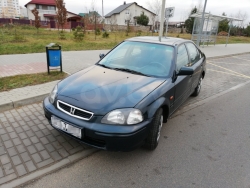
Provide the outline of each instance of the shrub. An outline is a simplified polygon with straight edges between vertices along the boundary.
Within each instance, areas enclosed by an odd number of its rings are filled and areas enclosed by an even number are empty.
[[[100,35],[101,33],[100,29],[98,27],[95,31],[96,36],[97,35]]]
[[[82,29],[82,27],[78,26],[74,29],[76,30],[73,32],[74,38],[76,41],[82,41],[84,37],[84,33]]]
[[[138,30],[136,33],[137,36],[141,36],[142,32],[141,30]]]
[[[102,36],[104,38],[108,38],[109,37],[109,33],[108,33],[105,31]]]
[[[59,34],[59,39],[64,40],[66,40],[66,37],[64,32],[62,31],[60,31]]]

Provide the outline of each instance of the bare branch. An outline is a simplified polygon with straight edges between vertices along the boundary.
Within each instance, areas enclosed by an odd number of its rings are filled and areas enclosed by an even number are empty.
[[[56,18],[59,25],[60,27],[61,25],[62,31],[65,24],[67,21],[67,8],[66,10],[64,0],[55,0],[56,6],[57,7]]]
[[[35,18],[35,27],[37,28],[37,32],[40,27],[41,27],[39,15],[39,11],[35,8],[32,10],[32,12]]]

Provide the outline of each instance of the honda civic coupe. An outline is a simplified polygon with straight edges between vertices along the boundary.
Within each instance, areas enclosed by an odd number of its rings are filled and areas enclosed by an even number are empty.
[[[88,145],[98,148],[111,151],[129,151],[141,146],[153,151],[159,143],[162,126],[168,119],[187,99],[190,95],[197,96],[200,92],[203,80],[206,70],[206,57],[192,41],[178,38],[162,38],[161,42],[155,37],[136,37],[125,40],[106,54],[100,54],[100,60],[95,64],[74,74],[59,82],[54,88],[48,97],[44,100],[43,104],[45,115],[51,125],[56,129]]]

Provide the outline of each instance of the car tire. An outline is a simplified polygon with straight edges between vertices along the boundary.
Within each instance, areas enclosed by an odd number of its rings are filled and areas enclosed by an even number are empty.
[[[201,90],[202,82],[203,79],[202,76],[200,78],[197,86],[192,94],[192,96],[196,97],[197,96],[198,96]]]
[[[144,148],[148,149],[149,150],[154,150],[158,145],[160,137],[160,135],[163,123],[163,113],[162,115],[163,110],[161,108],[159,109],[158,109],[153,119],[151,128],[147,137],[145,141]]]

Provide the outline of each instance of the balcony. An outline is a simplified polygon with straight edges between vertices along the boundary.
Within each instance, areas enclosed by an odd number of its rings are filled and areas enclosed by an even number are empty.
[[[42,15],[46,14],[55,15],[56,13],[56,11],[54,10],[48,10],[38,9],[39,13],[40,14],[44,14]]]

